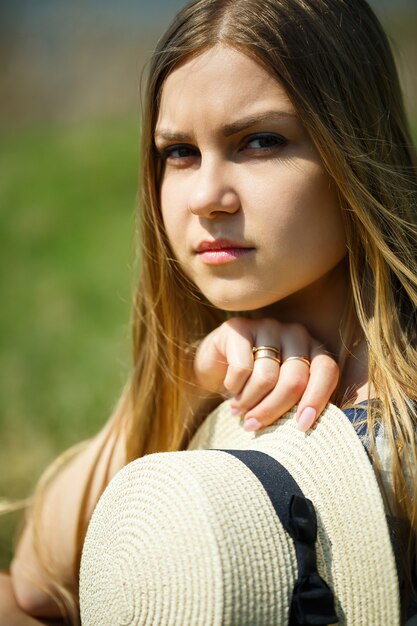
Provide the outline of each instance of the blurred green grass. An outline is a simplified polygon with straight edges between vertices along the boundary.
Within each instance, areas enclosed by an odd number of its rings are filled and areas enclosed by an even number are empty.
[[[0,145],[0,498],[19,498],[30,492],[45,465],[66,447],[96,432],[109,415],[127,376],[130,363],[130,335],[129,324],[133,253],[132,248],[137,187],[138,152],[138,121],[114,119],[90,124],[29,128],[3,134]],[[11,552],[11,539],[19,516],[0,516],[0,568],[7,567]]]

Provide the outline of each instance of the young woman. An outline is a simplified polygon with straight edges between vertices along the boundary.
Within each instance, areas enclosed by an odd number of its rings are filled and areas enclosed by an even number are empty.
[[[415,406],[417,374],[416,329],[417,277],[416,248],[416,168],[393,59],[385,35],[365,0],[196,0],[180,13],[159,43],[150,68],[143,131],[141,235],[143,240],[142,269],[134,310],[134,371],[111,421],[94,441],[77,450],[65,467],[53,468],[54,480],[47,477],[20,542],[12,569],[12,584],[19,604],[29,615],[57,616],[64,605],[72,606],[72,621],[77,622],[77,573],[83,538],[94,504],[111,477],[124,463],[152,451],[183,449],[203,417],[225,391],[232,395],[234,410],[242,415],[246,429],[253,430],[273,422],[297,401],[300,429],[310,428],[337,384],[338,367],[322,346],[339,362],[340,378],[332,400],[341,407],[361,403],[375,468],[386,491],[387,512],[399,520],[398,556],[405,616],[413,579],[417,525],[416,430]]]

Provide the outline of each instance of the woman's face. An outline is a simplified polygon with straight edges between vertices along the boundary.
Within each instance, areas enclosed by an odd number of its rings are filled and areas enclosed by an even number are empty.
[[[346,254],[344,230],[336,194],[315,147],[300,121],[282,85],[251,58],[233,48],[218,45],[180,66],[167,77],[163,90],[154,141],[164,163],[160,197],[163,220],[174,253],[185,273],[215,306],[230,311],[254,310],[300,293],[331,272]]]

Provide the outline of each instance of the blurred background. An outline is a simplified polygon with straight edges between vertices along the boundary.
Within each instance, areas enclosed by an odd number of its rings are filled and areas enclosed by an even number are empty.
[[[0,0],[0,500],[23,497],[31,491],[43,467],[68,446],[95,433],[108,417],[130,370],[130,306],[134,268],[133,232],[137,185],[141,76],[158,37],[182,4],[182,0],[71,0]],[[417,128],[417,0],[375,0],[371,2],[392,40],[415,137]],[[8,566],[19,517],[16,513],[0,517],[0,569]]]

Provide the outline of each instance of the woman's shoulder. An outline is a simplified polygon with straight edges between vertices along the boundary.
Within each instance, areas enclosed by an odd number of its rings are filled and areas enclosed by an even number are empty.
[[[380,403],[376,400],[371,400],[371,406],[367,400],[341,409],[352,424],[359,438],[363,444],[372,464],[375,462],[375,455],[378,459],[378,467],[385,494],[388,499],[386,506],[387,519],[390,530],[390,534],[394,552],[397,560],[397,567],[399,572],[401,572],[398,547],[398,537],[401,532],[401,526],[389,510],[389,502],[394,502],[392,479],[393,476],[392,469],[390,437],[384,428],[383,420],[376,418],[374,425],[374,447],[372,447],[371,436],[369,428],[369,423],[367,419],[369,406],[380,413],[381,409]],[[417,626],[417,601],[411,597],[408,605],[407,612],[407,621],[405,626]],[[414,584],[417,585],[417,577],[415,577]]]
[[[383,420],[377,418],[372,422],[373,434],[373,438],[369,427],[368,414],[370,409],[377,412],[381,410],[380,404],[377,399],[365,401],[350,405],[341,409],[350,421],[365,449],[372,464],[377,464],[380,477],[382,481],[385,493],[389,500],[393,499],[392,468],[392,457],[390,440],[389,436],[384,427]]]
[[[32,614],[58,616],[60,612],[48,591],[52,591],[57,580],[68,586],[73,590],[77,588],[77,582],[74,567],[77,557],[76,538],[80,515],[87,523],[105,486],[119,469],[125,465],[124,440],[114,429],[111,419],[102,430],[92,439],[81,446],[74,448],[69,460],[64,462],[62,457],[63,468],[58,467],[53,478],[48,484],[42,497],[42,505],[35,517],[34,511],[30,516],[21,536],[12,565],[13,584],[20,606]],[[39,544],[35,544],[38,537]]]

